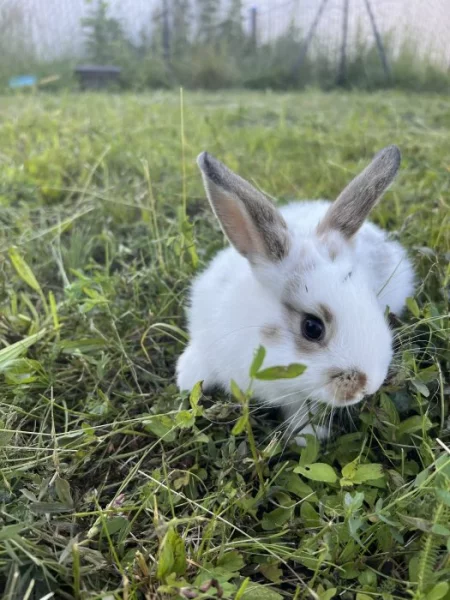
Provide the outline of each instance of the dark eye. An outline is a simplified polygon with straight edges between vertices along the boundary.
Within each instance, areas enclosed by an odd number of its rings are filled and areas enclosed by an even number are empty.
[[[314,341],[320,341],[324,337],[325,331],[325,326],[321,319],[313,315],[306,315],[303,320],[301,328],[302,334],[307,340]]]

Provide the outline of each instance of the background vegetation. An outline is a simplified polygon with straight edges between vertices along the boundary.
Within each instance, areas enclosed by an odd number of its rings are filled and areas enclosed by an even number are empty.
[[[182,103],[177,94],[156,92],[151,95],[29,95],[0,99],[0,272],[0,587],[4,598],[149,599],[209,598],[274,600],[307,598],[449,600],[450,596],[449,258],[450,254],[449,199],[450,111],[447,100],[439,96],[390,93],[363,94],[187,93]],[[189,281],[224,242],[206,201],[194,160],[200,150],[208,149],[281,202],[294,198],[335,197],[378,149],[394,141],[402,148],[402,174],[373,215],[376,222],[392,231],[408,248],[419,273],[417,293],[397,327],[398,347],[392,379],[377,396],[334,423],[334,437],[322,448],[311,438],[303,451],[282,436],[280,416],[257,411],[244,394],[233,399],[204,397],[197,388],[190,398],[180,397],[174,384],[174,364],[186,341],[182,308]]]
[[[310,86],[329,90],[338,86],[365,90],[396,88],[418,91],[448,92],[450,88],[448,65],[435,63],[416,41],[406,35],[400,48],[396,48],[392,37],[387,36],[384,43],[391,72],[389,78],[385,75],[373,37],[360,35],[356,43],[348,44],[346,77],[338,77],[339,50],[331,51],[327,39],[318,38],[300,66],[298,61],[303,52],[308,32],[293,25],[287,28],[284,34],[269,42],[262,42],[252,35],[244,25],[245,19],[241,0],[222,1],[216,0],[161,0],[154,13],[152,23],[143,24],[143,33],[138,41],[129,40],[119,20],[111,17],[107,2],[103,0],[90,1],[90,14],[80,24],[85,33],[85,51],[83,56],[62,56],[56,61],[48,62],[39,57],[31,42],[26,11],[18,3],[8,0],[0,8],[0,84],[6,86],[9,77],[25,72],[33,72],[40,76],[59,74],[60,78],[52,87],[74,86],[73,69],[80,60],[98,64],[115,64],[122,69],[118,88],[135,90],[176,88],[201,89],[247,88],[267,90],[301,89]]]

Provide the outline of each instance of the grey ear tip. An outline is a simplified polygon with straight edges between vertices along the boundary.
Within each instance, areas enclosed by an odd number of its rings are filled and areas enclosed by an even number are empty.
[[[380,153],[382,157],[388,160],[394,164],[398,168],[400,164],[401,160],[401,152],[398,146],[393,144],[384,148]]]
[[[197,158],[197,163],[201,171],[204,178],[206,177],[210,182],[223,187],[224,185],[223,176],[226,169],[224,165],[213,156],[204,150]]]
[[[197,164],[200,168],[200,169],[204,170],[207,165],[208,161],[208,154],[205,150],[198,155],[196,160]]]
[[[390,153],[392,153],[392,155],[398,156],[400,159],[401,155],[401,152],[398,146],[394,144],[391,145],[387,147]]]
[[[211,179],[217,178],[217,173],[219,169],[220,165],[216,159],[212,155],[205,151],[197,156],[197,163],[200,169],[204,175]]]

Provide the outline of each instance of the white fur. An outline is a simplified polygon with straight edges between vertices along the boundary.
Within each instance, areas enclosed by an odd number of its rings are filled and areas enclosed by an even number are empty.
[[[308,367],[300,378],[271,381],[254,380],[253,393],[262,403],[283,407],[286,416],[294,420],[293,428],[299,428],[305,422],[306,400],[335,405],[335,392],[326,373],[328,369],[358,369],[367,375],[366,395],[376,392],[384,380],[392,357],[392,335],[383,315],[387,305],[393,313],[400,313],[407,297],[413,293],[414,277],[412,266],[403,248],[396,242],[388,240],[384,231],[370,223],[365,223],[349,244],[336,234],[334,244],[338,249],[335,259],[331,258],[328,249],[315,233],[316,226],[324,216],[330,204],[326,201],[306,201],[290,204],[279,210],[288,224],[291,238],[291,250],[281,263],[265,263],[254,267],[232,247],[220,251],[204,272],[197,276],[192,286],[190,306],[187,311],[190,342],[177,363],[177,382],[180,390],[190,390],[196,382],[203,379],[205,389],[217,385],[229,391],[231,378],[244,390],[249,386],[249,369],[256,347],[263,345],[267,352],[263,367],[301,363]],[[320,302],[331,308],[337,332],[327,346],[310,354],[299,353],[293,334],[289,332],[281,299],[287,283],[295,274],[299,274],[298,302],[302,310],[313,311]],[[267,341],[263,334],[263,326],[277,326],[283,333],[279,338]],[[362,396],[354,399],[353,403],[360,401]]]

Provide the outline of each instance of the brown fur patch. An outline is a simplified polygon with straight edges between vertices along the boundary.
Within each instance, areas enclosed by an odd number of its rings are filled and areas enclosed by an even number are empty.
[[[331,316],[330,320],[327,324],[324,338],[319,341],[311,341],[307,339],[302,335],[301,330],[302,321],[305,317],[307,313],[294,307],[294,306],[287,301],[283,302],[289,325],[289,330],[294,337],[296,347],[301,354],[312,354],[326,347],[334,335],[335,330],[334,325],[334,320],[330,312],[324,307],[327,312],[327,316]],[[315,314],[326,322],[325,316],[319,313],[319,306]]]
[[[331,324],[333,320],[333,315],[331,311],[327,306],[323,304],[319,304],[318,309],[319,307],[320,315],[327,324]]]
[[[266,325],[261,328],[261,335],[266,341],[271,342],[276,342],[280,341],[281,337],[281,330],[278,326],[274,325]]]
[[[329,256],[332,262],[333,262],[336,260],[337,256],[337,250],[333,248],[329,247]]]

